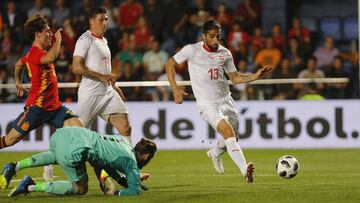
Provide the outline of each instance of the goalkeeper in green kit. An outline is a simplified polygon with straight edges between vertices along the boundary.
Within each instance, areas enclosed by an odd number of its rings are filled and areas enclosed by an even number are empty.
[[[123,178],[123,173],[126,177],[127,188],[122,190],[117,190],[113,187],[108,187],[107,181],[102,182],[102,188],[105,194],[122,196],[139,195],[141,190],[141,183],[139,170],[148,163],[153,157],[157,149],[156,144],[150,140],[142,138],[134,147],[125,139],[120,136],[103,135],[84,128],[76,127],[65,127],[57,130],[52,136],[50,140],[50,151],[39,153],[18,162],[5,165],[3,178],[8,184],[16,172],[25,168],[42,166],[52,164],[59,164],[68,178],[68,181],[40,182],[36,182],[29,176],[25,176],[23,180],[10,192],[9,197],[12,197],[33,192],[44,192],[59,195],[83,195],[87,193],[88,189],[88,178],[86,168],[86,162],[88,162],[94,167],[103,168],[112,178],[118,182]]]

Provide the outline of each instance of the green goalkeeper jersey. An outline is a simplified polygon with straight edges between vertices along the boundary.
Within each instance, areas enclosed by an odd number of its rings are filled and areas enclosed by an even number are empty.
[[[67,159],[65,161],[75,166],[79,163],[87,161],[93,166],[100,167],[104,169],[110,176],[116,180],[120,178],[120,172],[126,175],[128,185],[127,189],[121,191],[119,195],[134,195],[140,193],[140,179],[139,170],[135,156],[133,145],[120,135],[105,135],[80,127],[65,127],[57,130],[52,136],[50,140],[50,150],[56,154],[56,159]]]

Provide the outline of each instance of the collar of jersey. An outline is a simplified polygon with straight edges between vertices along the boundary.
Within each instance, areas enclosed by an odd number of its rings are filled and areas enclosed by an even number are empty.
[[[101,40],[104,38],[102,36],[98,36],[94,34],[91,32],[90,32],[92,36]]]
[[[213,51],[211,50],[206,46],[205,46],[204,42],[202,46],[207,52],[213,53],[217,51]]]

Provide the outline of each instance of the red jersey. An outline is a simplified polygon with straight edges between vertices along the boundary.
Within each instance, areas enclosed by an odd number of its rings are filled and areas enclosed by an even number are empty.
[[[27,98],[25,106],[29,106],[34,105],[39,107],[47,111],[57,110],[62,104],[59,100],[58,93],[58,85],[57,78],[55,73],[54,64],[41,65],[41,59],[47,52],[33,45],[28,52],[27,55],[21,58],[21,63],[26,64],[31,82],[31,86],[28,98]]]
[[[119,11],[120,21],[120,25],[124,26],[126,28],[131,28],[135,26],[140,16],[142,15],[143,11],[142,5],[139,3],[123,3],[119,8],[118,13]]]

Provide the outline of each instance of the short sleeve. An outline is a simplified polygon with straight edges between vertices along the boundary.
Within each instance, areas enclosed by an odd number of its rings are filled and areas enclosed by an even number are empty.
[[[74,56],[80,56],[84,58],[86,57],[87,53],[91,43],[90,39],[86,38],[88,37],[83,36],[79,38],[76,43],[75,48],[73,55]]]
[[[229,73],[237,71],[236,67],[235,67],[232,55],[229,50],[225,55],[226,60],[224,64],[224,69],[226,73]]]
[[[26,56],[23,56],[20,60],[20,61],[22,64],[26,64],[27,63]]]
[[[187,60],[188,60],[192,57],[193,53],[193,49],[192,45],[187,45],[183,47],[179,52],[174,55],[174,57],[173,57],[177,64],[180,64]]]

